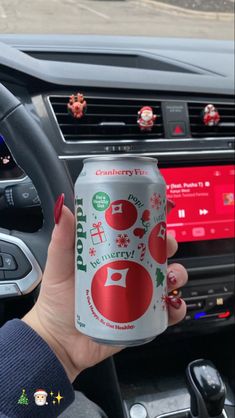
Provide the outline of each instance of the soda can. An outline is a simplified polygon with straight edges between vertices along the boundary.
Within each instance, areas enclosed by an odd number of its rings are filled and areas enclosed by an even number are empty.
[[[128,346],[140,345],[152,340],[166,329],[168,322],[168,314],[166,304],[167,289],[166,280],[167,257],[166,246],[166,184],[158,169],[157,160],[152,158],[134,156],[120,157],[105,156],[85,159],[83,168],[75,184],[76,241],[75,246],[75,323],[77,329],[97,342],[106,344]]]

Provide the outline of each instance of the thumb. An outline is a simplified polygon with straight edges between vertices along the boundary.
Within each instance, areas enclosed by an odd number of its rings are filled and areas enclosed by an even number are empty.
[[[74,216],[70,210],[67,207],[63,206],[60,218],[59,223],[55,225],[52,235],[50,244],[48,250],[48,255],[44,274],[43,279],[44,284],[57,284],[61,283],[69,278],[74,272],[74,246],[75,224]]]
[[[170,199],[167,199],[167,213],[168,215],[175,206],[176,206],[175,202]]]

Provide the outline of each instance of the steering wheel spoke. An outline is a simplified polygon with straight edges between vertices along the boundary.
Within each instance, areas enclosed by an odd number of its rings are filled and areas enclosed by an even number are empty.
[[[4,297],[15,296],[31,292],[39,283],[41,279],[46,260],[47,250],[54,225],[53,212],[55,202],[57,198],[62,192],[65,193],[65,203],[72,211],[74,203],[72,181],[66,166],[59,160],[55,151],[50,142],[38,124],[31,116],[20,102],[0,83],[0,133],[18,164],[31,179],[38,193],[41,202],[44,219],[43,225],[41,230],[35,233],[28,233],[17,231],[9,231],[0,229],[0,297]]]
[[[42,275],[42,271],[34,255],[25,242],[27,242],[27,236],[24,241],[16,236],[7,234],[0,232],[0,298],[14,296],[23,295],[31,292],[40,282]]]

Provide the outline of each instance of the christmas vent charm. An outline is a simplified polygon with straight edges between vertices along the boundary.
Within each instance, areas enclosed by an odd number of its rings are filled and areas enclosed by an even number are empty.
[[[143,106],[138,112],[138,117],[137,122],[142,132],[151,132],[153,128],[155,120],[156,120],[157,116],[153,113],[153,109],[152,108],[148,106]]]
[[[67,105],[67,108],[70,114],[76,119],[80,119],[85,115],[87,108],[87,103],[85,99],[84,98],[83,94],[79,93],[70,96],[69,101]]]
[[[203,113],[203,121],[205,126],[210,126],[208,127],[217,126],[220,120],[220,116],[218,111],[213,104],[207,104],[209,105],[205,106]]]

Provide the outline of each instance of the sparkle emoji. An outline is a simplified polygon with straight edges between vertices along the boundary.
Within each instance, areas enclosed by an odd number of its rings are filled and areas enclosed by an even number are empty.
[[[54,404],[58,403],[59,406],[61,401],[61,400],[65,397],[61,396],[60,391],[58,391],[57,396],[54,397],[53,404],[56,405]],[[56,401],[57,399],[57,402]]]

